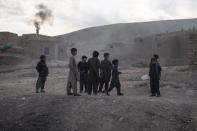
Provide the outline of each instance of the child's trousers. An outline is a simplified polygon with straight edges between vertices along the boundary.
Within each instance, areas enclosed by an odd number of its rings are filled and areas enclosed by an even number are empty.
[[[155,94],[160,95],[159,84],[159,80],[155,81],[154,82],[152,81],[150,82],[151,92],[153,95],[157,95]]]
[[[43,77],[39,76],[36,84],[36,88],[37,90],[41,88],[43,90],[45,85],[46,79],[46,77]]]
[[[108,91],[109,93],[112,89],[113,91],[114,86],[115,88],[116,86],[117,92],[118,95],[121,91],[121,86],[120,82],[116,82],[112,80],[112,83],[111,81],[110,86]]]

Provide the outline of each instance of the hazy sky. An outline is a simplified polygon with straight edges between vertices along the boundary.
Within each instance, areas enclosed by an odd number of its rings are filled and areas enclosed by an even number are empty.
[[[39,4],[43,4],[52,10],[54,17],[53,25],[50,25],[47,23],[42,26],[40,32],[47,35],[53,35],[64,34],[70,32],[88,27],[110,24],[117,23],[124,23],[137,22],[157,20],[176,19],[191,18],[197,18],[197,0],[0,0],[0,31],[9,31],[14,32],[19,34],[30,33],[35,33],[35,29],[33,24],[31,21],[34,17],[36,10],[35,6]]]

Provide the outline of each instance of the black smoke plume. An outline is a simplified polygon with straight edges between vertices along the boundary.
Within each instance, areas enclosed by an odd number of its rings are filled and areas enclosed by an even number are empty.
[[[40,4],[36,6],[36,8],[38,11],[37,13],[36,11],[35,17],[33,23],[34,21],[34,25],[36,29],[36,33],[39,34],[40,29],[43,24],[47,23],[51,25],[53,24],[53,20],[54,18],[52,12],[52,10],[48,9],[48,7],[42,4]]]

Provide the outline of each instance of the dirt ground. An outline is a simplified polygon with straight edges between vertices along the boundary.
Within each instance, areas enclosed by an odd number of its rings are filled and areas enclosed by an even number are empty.
[[[50,68],[50,74],[46,86],[46,93],[35,94],[35,85],[37,77],[35,70],[30,68],[4,71],[0,73],[0,131],[197,131],[197,71],[193,71],[187,70],[187,67],[171,67],[167,68],[164,68],[162,73],[161,88],[162,97],[149,97],[150,93],[149,82],[140,80],[141,76],[148,73],[148,68],[123,68],[120,70],[124,73],[121,75],[122,91],[125,96],[116,96],[116,90],[112,90],[111,96],[105,96],[103,93],[96,96],[89,96],[83,93],[81,97],[67,96],[66,93],[66,89],[67,69],[63,68]]]

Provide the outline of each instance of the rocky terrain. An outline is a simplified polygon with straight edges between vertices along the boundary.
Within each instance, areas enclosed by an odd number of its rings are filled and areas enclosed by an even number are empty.
[[[123,96],[116,96],[116,89],[112,91],[111,96],[105,96],[104,94],[100,94],[97,96],[89,96],[83,93],[81,97],[67,96],[66,91],[67,68],[50,68],[50,74],[46,86],[46,93],[35,94],[35,86],[37,75],[35,69],[21,67],[14,70],[5,70],[0,73],[0,131],[197,131],[197,91],[196,84],[197,72],[188,69],[188,67],[168,67],[164,68],[162,73],[161,88],[162,97],[149,97],[150,93],[148,81],[142,81],[141,76],[148,73],[148,68],[137,68],[129,67],[125,68],[121,67],[120,70],[124,73],[121,75],[122,91],[125,95]]]

